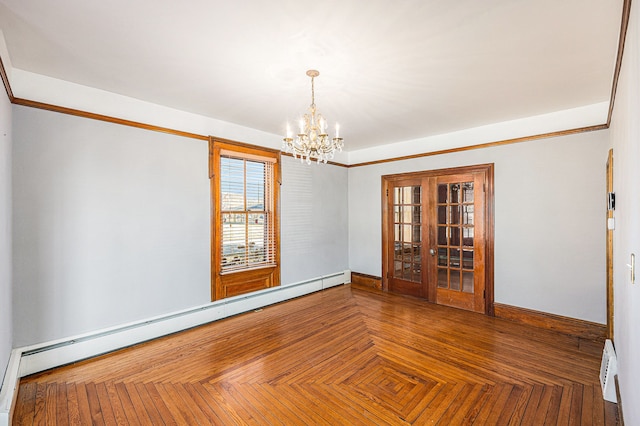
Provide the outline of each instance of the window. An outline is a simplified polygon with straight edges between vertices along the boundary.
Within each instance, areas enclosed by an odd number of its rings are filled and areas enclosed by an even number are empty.
[[[213,208],[212,225],[212,299],[216,300],[279,285],[279,218],[278,213],[279,181],[279,151],[242,144],[211,139],[210,144],[210,171]]]

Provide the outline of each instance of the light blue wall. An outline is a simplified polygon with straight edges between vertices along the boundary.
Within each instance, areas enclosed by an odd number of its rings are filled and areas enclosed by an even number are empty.
[[[13,192],[14,272],[14,342],[17,347],[92,331],[205,303],[209,300],[209,184],[207,170],[208,147],[205,141],[191,139],[31,108],[14,106]]]
[[[11,105],[3,89],[0,95],[0,384],[4,376],[12,347],[13,336],[12,319],[12,232],[11,225],[12,203],[12,190],[11,186],[12,176],[12,110]]]
[[[31,108],[16,106],[14,110],[14,201],[13,205],[14,255],[14,302],[15,346],[21,346],[54,340],[210,303],[210,195],[207,142]],[[305,165],[302,172],[291,158],[283,158],[281,196],[282,286],[347,270],[347,171],[343,167]],[[308,209],[310,226],[300,220],[299,209]],[[297,178],[306,175],[310,184],[300,185]],[[295,243],[301,235],[304,241]]]
[[[494,278],[495,302],[601,323],[606,322],[604,238],[605,226],[604,221],[605,166],[608,148],[608,130],[540,140],[354,168],[349,168],[349,199],[350,267],[352,271],[381,276],[381,175],[489,163],[495,164],[495,246]]]
[[[337,166],[312,164],[308,165],[292,158],[282,156],[281,228],[282,283],[286,284],[303,281],[311,278],[343,271],[348,269],[348,177],[347,168]]]
[[[631,12],[610,131],[614,160],[614,191],[616,195],[614,242],[614,340],[617,356],[618,373],[625,424],[640,425],[640,332],[637,328],[640,324],[640,271],[636,271],[636,284],[631,283],[628,265],[632,252],[636,257],[636,264],[640,266],[640,69],[639,39],[640,35],[640,4],[632,1]]]

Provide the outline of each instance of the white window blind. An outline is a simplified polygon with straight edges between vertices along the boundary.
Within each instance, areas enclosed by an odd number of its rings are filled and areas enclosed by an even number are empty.
[[[273,164],[271,160],[262,160],[256,157],[245,158],[224,155],[220,156],[220,179],[221,221],[222,228],[220,270],[224,273],[276,265],[276,249],[273,200]]]

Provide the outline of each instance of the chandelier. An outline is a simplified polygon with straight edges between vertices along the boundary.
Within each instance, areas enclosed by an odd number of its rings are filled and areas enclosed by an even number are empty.
[[[315,159],[318,163],[322,162],[327,163],[327,161],[333,158],[335,151],[341,152],[344,145],[343,138],[339,138],[339,126],[337,123],[335,137],[331,139],[327,133],[327,123],[323,116],[317,111],[315,103],[314,82],[314,78],[320,75],[318,70],[308,70],[305,74],[311,78],[311,104],[307,112],[299,121],[299,132],[294,139],[291,129],[287,122],[287,135],[283,140],[283,150],[288,153],[292,153],[294,158],[298,158],[310,165],[311,159]]]

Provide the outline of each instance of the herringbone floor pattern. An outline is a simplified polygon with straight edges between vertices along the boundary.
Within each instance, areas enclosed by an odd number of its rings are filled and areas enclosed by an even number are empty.
[[[257,311],[231,318],[86,361],[22,379],[13,424],[99,424],[116,425],[133,424],[308,425],[325,424],[338,425],[471,424],[487,425],[508,424],[537,425],[552,424],[617,425],[616,405],[602,401],[598,378],[602,342],[589,342],[477,314],[430,304],[416,299],[342,286]]]

